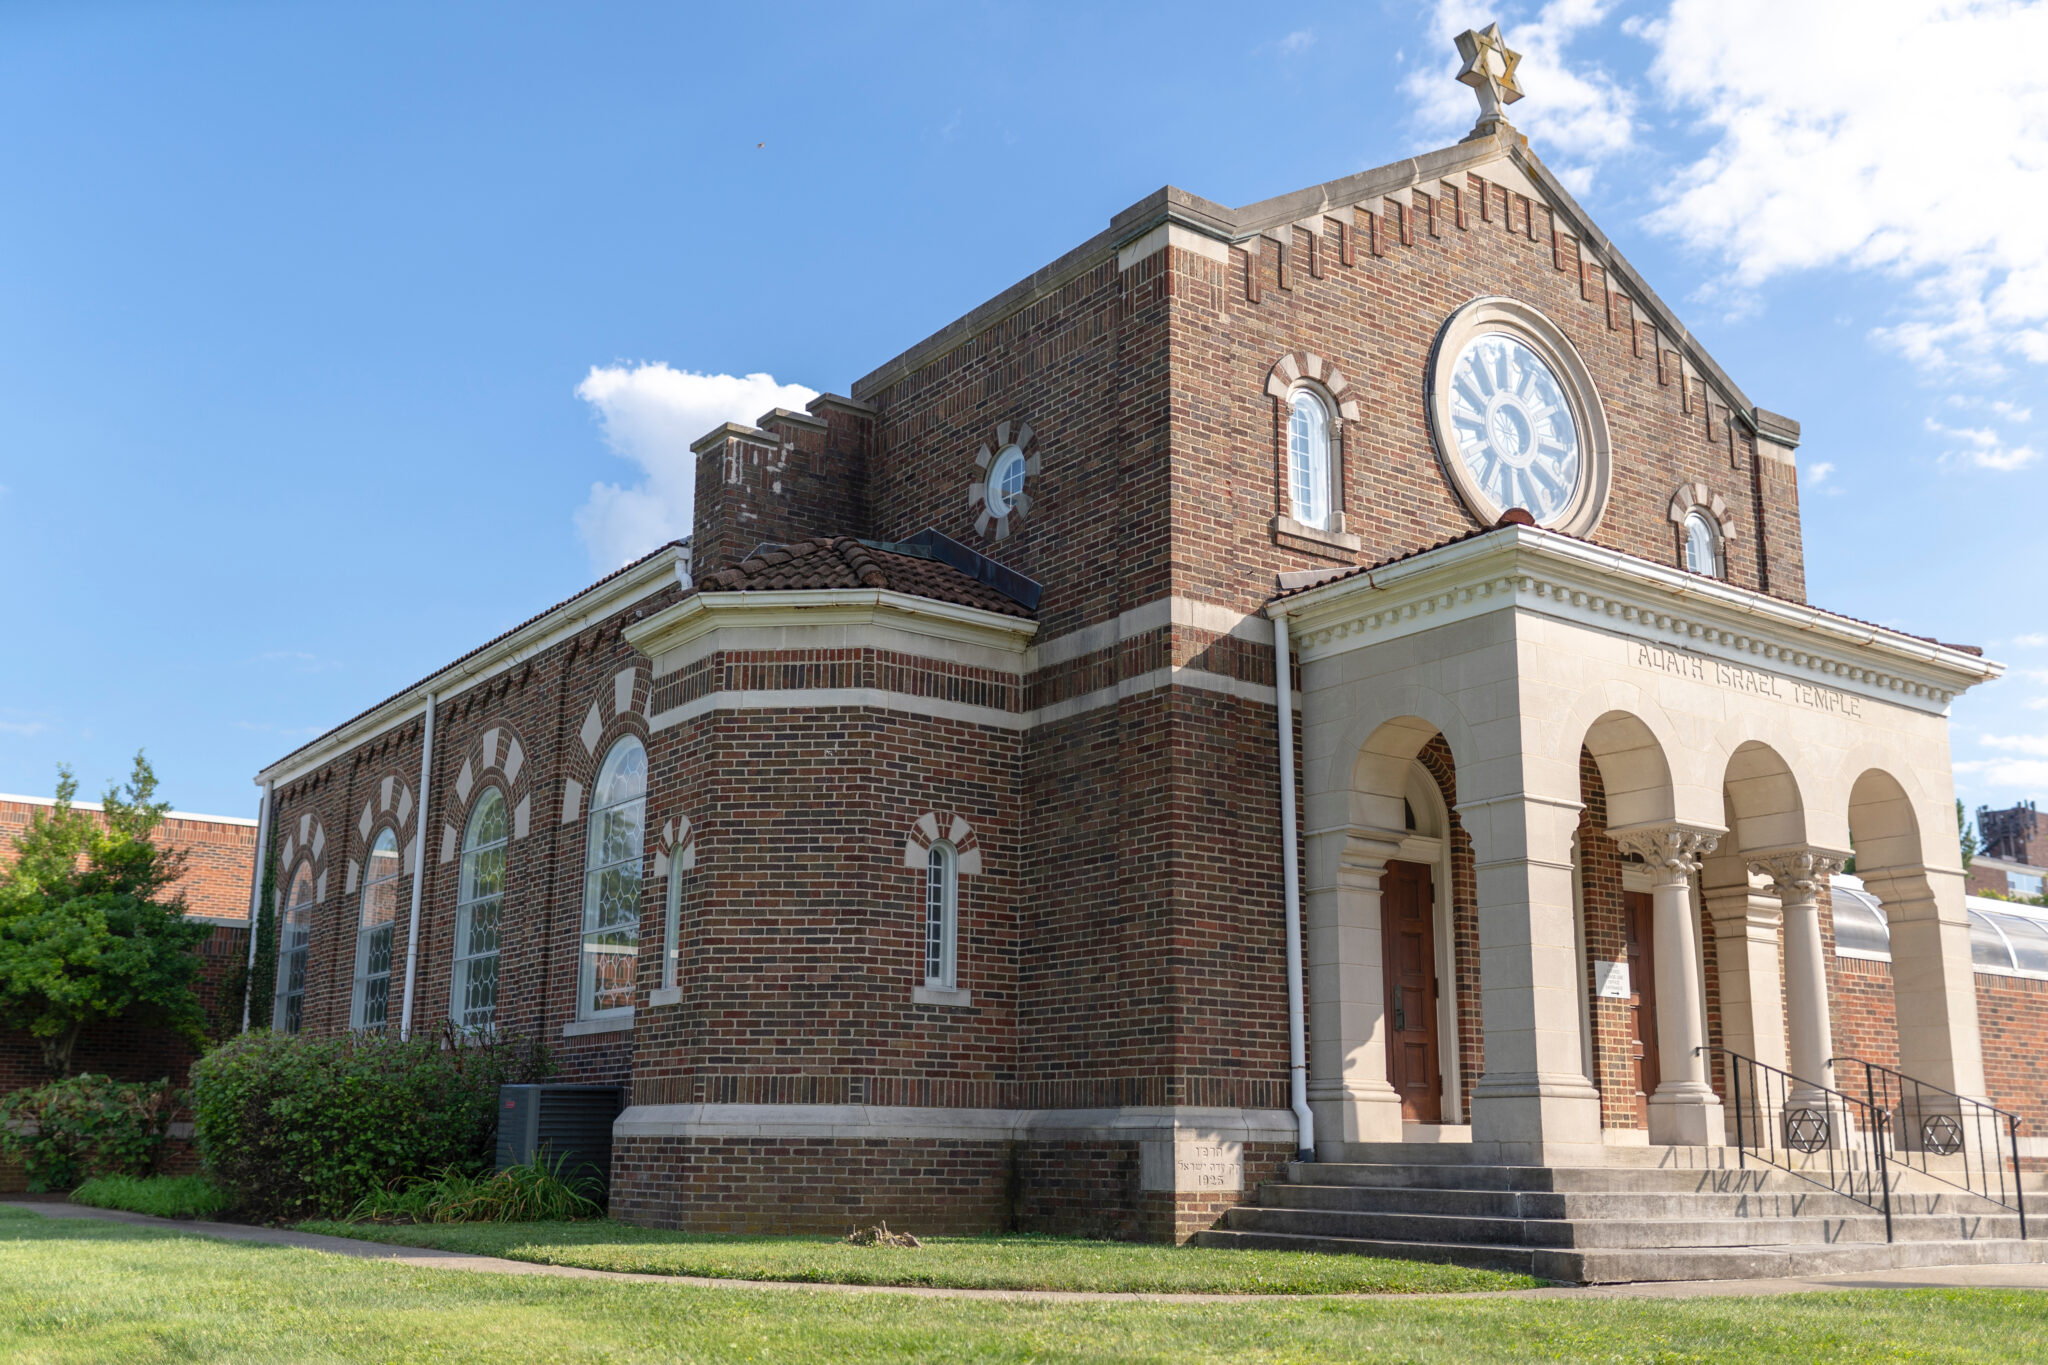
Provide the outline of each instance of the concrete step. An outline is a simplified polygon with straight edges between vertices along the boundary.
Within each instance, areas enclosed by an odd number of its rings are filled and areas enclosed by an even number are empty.
[[[1227,1212],[1221,1225],[1227,1229],[1385,1241],[1562,1247],[1655,1249],[1884,1242],[1887,1233],[1883,1216],[1861,1210],[1849,1217],[1818,1216],[1727,1218],[1686,1216],[1592,1220],[1435,1215],[1373,1211],[1243,1206]],[[1896,1241],[1955,1241],[2018,1239],[2018,1217],[1893,1216],[1892,1225]]]
[[[1429,1261],[1528,1274],[1565,1283],[1615,1283],[1693,1279],[1743,1279],[1849,1273],[1884,1269],[1955,1265],[2038,1262],[2043,1259],[2041,1242],[2008,1240],[1793,1245],[1696,1248],[1597,1250],[1358,1239],[1219,1228],[1200,1233],[1199,1245],[1366,1255]]]
[[[1731,1193],[1747,1191],[1813,1189],[1813,1182],[1770,1168],[1695,1170],[1630,1167],[1560,1167],[1401,1163],[1317,1163],[1291,1163],[1286,1172],[1289,1182],[1310,1185],[1394,1188],[1585,1192],[1702,1192]]]
[[[1867,1210],[1857,1201],[1813,1187],[1736,1193],[1600,1191],[1592,1192],[1487,1190],[1302,1185],[1272,1181],[1259,1187],[1259,1204],[1269,1207],[1491,1217],[1605,1220],[1683,1217],[1723,1218],[1855,1216]],[[1944,1196],[1895,1195],[1894,1213],[1944,1213],[1955,1203]],[[1970,1199],[1971,1212],[1995,1212]]]

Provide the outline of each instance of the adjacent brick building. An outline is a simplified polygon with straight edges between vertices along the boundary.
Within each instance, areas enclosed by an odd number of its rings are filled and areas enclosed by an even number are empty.
[[[1506,124],[1448,149],[1235,210],[1168,187],[1112,217],[1108,229],[805,412],[778,410],[702,438],[692,538],[660,549],[265,769],[288,939],[274,1024],[311,1030],[482,1025],[544,1038],[571,1078],[629,1089],[615,1136],[613,1210],[648,1224],[724,1230],[836,1229],[872,1216],[939,1232],[1011,1226],[1183,1239],[1308,1145],[1334,1156],[1375,1140],[1462,1141],[1541,1161],[1648,1142],[1717,1141],[1719,1063],[1695,1079],[1680,1035],[1796,1062],[1826,1023],[1785,1017],[1778,965],[1788,923],[1824,936],[1826,889],[1792,867],[1840,865],[1852,832],[1905,940],[1932,945],[1940,979],[1899,997],[1956,1042],[1944,1078],[1979,1086],[1977,1022],[1960,1014],[1960,875],[1908,832],[1947,802],[1946,703],[1995,664],[1806,607],[1793,423],[1750,402]],[[1827,953],[1841,1038],[1878,1038],[1887,989],[1848,984]],[[1307,1072],[1292,1067],[1288,924],[1305,903]],[[1650,935],[1685,932],[1700,986],[1659,979]],[[1515,650],[1605,672],[1490,674]],[[1281,744],[1306,794],[1300,824],[1283,824]],[[1812,770],[1818,755],[1872,755],[1869,771]],[[1299,627],[1287,672],[1276,670],[1276,621]],[[1302,747],[1277,719],[1299,690]]]

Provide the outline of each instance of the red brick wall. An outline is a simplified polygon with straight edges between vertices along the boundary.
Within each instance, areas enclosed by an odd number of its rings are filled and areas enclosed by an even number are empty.
[[[2048,982],[1979,972],[1975,979],[1987,1090],[1992,1104],[2024,1116],[2023,1136],[2038,1139],[2048,1130],[2048,1067],[2042,1059],[2048,1055]]]

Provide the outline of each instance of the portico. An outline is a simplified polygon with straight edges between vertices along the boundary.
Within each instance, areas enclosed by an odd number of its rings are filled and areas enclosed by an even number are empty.
[[[1320,1158],[1343,1159],[1356,1144],[1468,1135],[1483,1160],[1598,1165],[1614,1143],[1719,1146],[1727,1126],[1710,1044],[1724,1047],[1822,1086],[1833,1084],[1822,901],[1828,876],[1849,858],[1892,916],[1901,1069],[1968,1096],[1984,1093],[1960,860],[1953,834],[1946,710],[1955,693],[2000,671],[1976,656],[1516,523],[1382,565],[1293,584],[1268,609],[1288,618],[1299,671],[1310,1102]],[[1434,890],[1432,979],[1423,983],[1417,933],[1396,933],[1390,915],[1414,917],[1416,857]],[[1589,895],[1625,905],[1627,933],[1617,942],[1588,920]],[[1432,1115],[1414,1076],[1417,1056],[1435,1056],[1443,1100]],[[1595,1008],[1630,1019],[1631,1041],[1591,1036]],[[1589,843],[1620,867],[1619,886],[1590,886]],[[1613,1093],[1633,1074],[1643,1087],[1640,1119]],[[1445,791],[1446,829],[1423,800]],[[1589,826],[1588,792],[1598,788],[1601,823]]]

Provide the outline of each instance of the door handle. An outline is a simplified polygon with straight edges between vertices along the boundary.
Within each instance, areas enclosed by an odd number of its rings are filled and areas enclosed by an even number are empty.
[[[1397,993],[1394,1005],[1393,1017],[1394,1021],[1394,1031],[1403,1032],[1407,1031],[1407,1025],[1405,1019],[1405,1012],[1402,1001]]]

